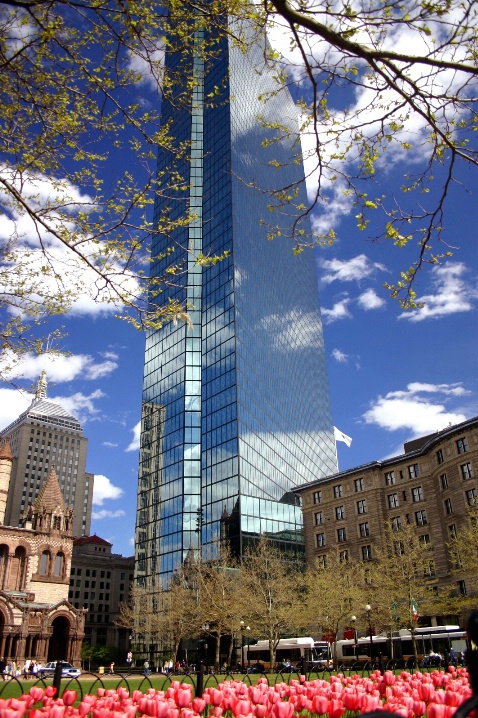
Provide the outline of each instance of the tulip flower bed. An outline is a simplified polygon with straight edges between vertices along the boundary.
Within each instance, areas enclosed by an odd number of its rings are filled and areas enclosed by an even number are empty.
[[[298,680],[269,686],[265,678],[260,678],[256,687],[237,681],[227,681],[214,687],[206,688],[202,697],[193,697],[192,685],[174,681],[166,691],[151,689],[145,694],[137,690],[130,693],[121,686],[114,690],[99,688],[96,695],[86,695],[77,703],[78,693],[73,690],[65,690],[61,698],[55,699],[55,690],[51,685],[45,689],[35,686],[25,695],[0,701],[0,718],[290,718],[314,716],[326,716],[332,718],[350,717],[357,714],[381,710],[392,712],[407,718],[451,718],[459,705],[471,695],[466,669],[453,669],[446,673],[437,671],[427,674],[402,672],[399,676],[387,670],[383,676],[377,671],[366,678],[355,675],[347,677],[340,674],[331,677],[330,682],[318,679],[309,681],[303,676]]]

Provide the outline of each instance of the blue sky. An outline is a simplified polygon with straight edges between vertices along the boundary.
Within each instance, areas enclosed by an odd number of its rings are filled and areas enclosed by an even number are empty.
[[[465,168],[458,177],[467,189],[454,185],[448,200],[444,239],[458,248],[446,264],[429,267],[419,275],[415,289],[425,308],[405,314],[387,294],[383,282],[395,282],[400,272],[412,263],[418,248],[413,244],[403,249],[367,239],[370,233],[357,230],[352,205],[332,190],[329,203],[318,208],[314,214],[316,227],[334,218],[338,235],[334,246],[309,251],[316,262],[323,317],[333,419],[335,426],[353,439],[351,447],[338,443],[340,470],[401,453],[404,440],[434,432],[478,414],[478,393],[476,365],[478,344],[477,307],[478,302],[476,232],[478,196],[478,178]],[[59,403],[80,419],[89,442],[87,469],[96,475],[92,531],[113,543],[115,552],[132,555],[134,531],[144,337],[124,322],[113,318],[113,306],[97,305],[81,297],[68,317],[51,321],[51,329],[64,325],[67,335],[54,346],[69,353],[68,357],[26,357],[13,378],[22,391],[7,384],[0,385],[0,427],[6,426],[28,406],[32,396],[27,393],[45,367],[49,380],[48,398]],[[378,191],[397,192],[405,170],[416,167],[417,157],[394,155],[382,172]],[[5,227],[0,221],[0,240]]]

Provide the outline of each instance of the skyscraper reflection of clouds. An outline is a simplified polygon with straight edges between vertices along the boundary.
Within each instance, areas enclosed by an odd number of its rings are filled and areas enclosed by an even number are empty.
[[[192,216],[189,225],[174,229],[175,252],[152,263],[154,276],[161,276],[172,263],[185,262],[175,285],[158,298],[162,302],[174,297],[188,303],[192,326],[169,324],[149,334],[146,342],[136,540],[136,579],[143,585],[159,585],[183,562],[188,552],[226,539],[237,554],[263,533],[285,550],[303,551],[302,517],[290,488],[337,471],[314,255],[312,249],[293,257],[291,242],[285,238],[294,219],[289,208],[278,210],[271,219],[284,230],[274,241],[266,241],[269,194],[249,186],[253,184],[265,190],[303,180],[303,167],[292,160],[297,149],[297,112],[288,90],[276,91],[274,68],[264,61],[264,45],[259,37],[244,54],[230,39],[220,39],[216,56],[204,62],[200,53],[169,52],[165,58],[168,69],[183,74],[188,63],[194,78],[188,107],[164,99],[161,122],[170,124],[175,143],[188,142],[190,158],[173,157],[173,153],[160,152],[157,175],[164,190],[176,169],[186,180],[188,192],[166,192],[156,202],[156,220],[167,211],[172,221],[190,208]],[[296,129],[267,148],[264,143],[276,136],[265,124],[271,120]],[[196,254],[215,255],[228,250],[229,256],[213,266],[200,267],[195,262]],[[153,257],[172,245],[172,238],[158,233],[153,242]],[[297,201],[306,203],[305,186],[301,184]],[[175,91],[177,96],[186,89],[186,79]],[[281,165],[279,170],[269,163],[273,158]],[[258,97],[271,92],[266,103]],[[198,30],[194,40],[201,42],[203,37]]]

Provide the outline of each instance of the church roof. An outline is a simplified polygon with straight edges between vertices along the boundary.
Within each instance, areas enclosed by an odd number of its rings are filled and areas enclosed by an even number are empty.
[[[73,543],[74,546],[79,546],[89,544],[97,544],[107,546],[112,546],[111,543],[103,539],[95,534],[96,535],[90,536],[83,536],[75,539]]]
[[[9,438],[7,437],[5,441],[1,446],[0,444],[0,460],[8,460],[13,461],[13,456],[11,450]]]
[[[64,511],[66,509],[64,500],[58,481],[55,469],[52,468],[46,481],[41,488],[36,499],[33,503],[32,508],[33,513],[37,513],[44,509],[51,510],[58,508]]]

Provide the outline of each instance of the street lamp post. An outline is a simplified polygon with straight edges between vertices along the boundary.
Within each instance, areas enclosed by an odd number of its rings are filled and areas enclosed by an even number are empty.
[[[367,611],[368,621],[369,630],[370,646],[370,654],[371,662],[373,663],[374,656],[372,630],[371,617],[371,613],[372,609],[371,605],[367,604],[365,607],[366,613]]]
[[[247,648],[248,664],[250,663],[249,658],[249,640],[250,630],[251,630],[249,626],[245,626],[245,622],[242,620],[240,621],[241,643],[241,665],[244,669],[244,632],[246,632],[246,644]]]
[[[357,661],[357,640],[356,617],[357,616],[353,615],[352,614],[351,619],[353,627],[354,641],[354,651],[355,661]]]

